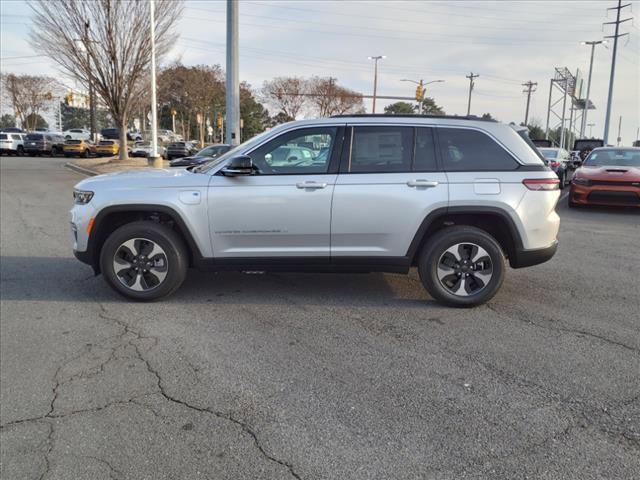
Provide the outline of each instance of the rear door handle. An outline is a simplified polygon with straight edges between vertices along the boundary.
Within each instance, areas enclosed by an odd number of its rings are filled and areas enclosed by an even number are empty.
[[[327,187],[327,183],[321,183],[310,181],[306,181],[308,182],[301,182],[296,184],[296,187],[300,189],[322,189],[326,187]]]
[[[436,181],[431,181],[419,179],[417,180],[412,180],[407,182],[408,187],[424,187],[431,188],[435,187],[440,183]]]

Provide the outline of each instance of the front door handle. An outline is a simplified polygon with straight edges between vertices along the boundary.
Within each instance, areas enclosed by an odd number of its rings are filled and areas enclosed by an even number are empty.
[[[423,187],[432,188],[437,186],[439,182],[435,181],[431,181],[420,179],[416,179],[418,180],[412,180],[407,182],[408,187]]]
[[[327,187],[327,183],[321,183],[310,181],[306,181],[308,182],[301,182],[296,184],[296,187],[300,189],[322,189],[326,187]]]

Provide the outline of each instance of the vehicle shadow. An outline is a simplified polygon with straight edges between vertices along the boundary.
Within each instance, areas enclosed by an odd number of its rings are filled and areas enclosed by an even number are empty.
[[[306,305],[395,307],[423,309],[436,303],[426,293],[415,272],[405,275],[383,274],[281,273],[247,274],[236,272],[203,272],[191,269],[182,287],[173,295],[158,302],[176,304],[210,303],[217,304],[236,304],[287,305],[301,303]],[[94,276],[92,270],[71,257],[48,257],[2,256],[0,260],[0,300],[11,301],[127,302],[125,298],[112,291],[101,276]]]

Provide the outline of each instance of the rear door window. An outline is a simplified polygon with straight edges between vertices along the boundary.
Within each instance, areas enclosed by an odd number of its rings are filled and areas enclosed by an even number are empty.
[[[494,171],[515,170],[519,165],[509,153],[485,133],[476,130],[457,128],[438,128],[437,130],[443,165],[445,171]]]
[[[353,127],[353,134],[351,154],[348,169],[349,173],[378,173],[411,172],[411,167],[414,138],[414,127],[373,126]]]

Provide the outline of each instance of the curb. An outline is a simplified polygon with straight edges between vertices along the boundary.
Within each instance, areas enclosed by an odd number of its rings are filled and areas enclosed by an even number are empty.
[[[99,173],[95,171],[76,165],[71,162],[67,162],[64,166],[69,169],[78,173],[88,176],[94,176],[99,175]]]

